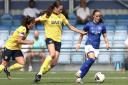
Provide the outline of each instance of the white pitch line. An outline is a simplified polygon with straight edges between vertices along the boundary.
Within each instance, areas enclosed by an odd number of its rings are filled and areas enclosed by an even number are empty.
[[[112,80],[121,79],[128,79],[128,77],[108,77],[105,79],[114,79]],[[66,80],[70,80],[68,79],[72,80],[76,78],[61,78],[57,77],[59,78],[42,78],[45,79],[51,79],[56,80],[54,79],[59,80],[63,79]],[[11,78],[16,80],[20,79],[22,80],[26,79],[30,80],[31,79],[35,79],[33,78],[20,78],[16,77],[18,78]],[[1,79],[8,79],[6,78],[0,78]],[[95,79],[91,77],[91,78],[88,79]]]

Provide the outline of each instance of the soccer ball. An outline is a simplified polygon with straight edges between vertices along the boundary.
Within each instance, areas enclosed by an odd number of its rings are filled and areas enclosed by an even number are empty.
[[[98,72],[95,74],[95,78],[96,82],[102,83],[102,81],[103,83],[105,79],[105,75],[102,73],[100,72]]]

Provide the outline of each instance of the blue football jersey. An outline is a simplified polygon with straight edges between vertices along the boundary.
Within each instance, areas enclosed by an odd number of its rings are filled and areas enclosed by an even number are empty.
[[[106,28],[104,24],[102,23],[95,23],[92,21],[91,21],[86,24],[85,25],[83,29],[84,31],[88,32],[87,36],[88,36],[86,41],[85,44],[86,45],[91,45],[94,47],[92,48],[99,49],[100,41],[101,34],[106,33]]]

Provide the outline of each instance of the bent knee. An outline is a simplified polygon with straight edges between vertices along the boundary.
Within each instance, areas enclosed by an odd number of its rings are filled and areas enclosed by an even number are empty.
[[[88,58],[94,58],[95,60],[95,55],[92,51],[92,53],[88,53]]]

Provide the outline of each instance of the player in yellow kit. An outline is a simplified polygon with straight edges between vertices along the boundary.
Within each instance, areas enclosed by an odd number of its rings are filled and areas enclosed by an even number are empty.
[[[18,27],[6,42],[4,48],[3,53],[3,57],[2,62],[0,66],[0,73],[1,71],[2,73],[3,69],[6,74],[8,79],[11,79],[10,71],[22,68],[24,65],[24,60],[23,55],[21,51],[21,45],[24,44],[32,44],[35,42],[31,40],[26,40],[27,35],[29,34],[29,29],[30,31],[33,27],[35,23],[34,20],[36,19],[27,16],[27,17],[24,18],[22,22],[22,25]],[[10,59],[12,59],[16,61],[17,62],[9,67],[7,67],[8,64]]]
[[[34,82],[39,82],[41,78],[42,75],[44,74],[56,65],[60,52],[61,44],[62,28],[62,24],[67,25],[68,28],[73,31],[83,34],[85,34],[85,32],[84,32],[80,30],[79,30],[73,26],[69,24],[68,20],[65,17],[62,13],[63,7],[63,5],[58,1],[55,2],[51,5],[53,6],[50,6],[47,10],[45,14],[35,19],[36,22],[40,21],[40,22],[44,23],[45,31],[45,35],[46,39],[45,39],[47,47],[49,52],[49,56],[46,57],[41,67],[39,72],[35,75],[35,79]]]

